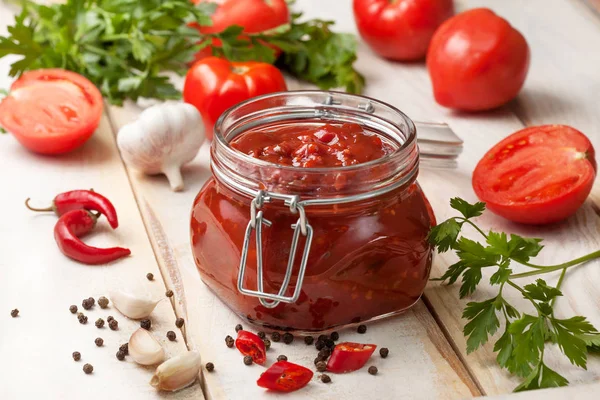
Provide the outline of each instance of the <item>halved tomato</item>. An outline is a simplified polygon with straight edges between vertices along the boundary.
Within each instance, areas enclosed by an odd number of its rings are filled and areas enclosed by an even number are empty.
[[[562,125],[547,125],[526,128],[507,137],[488,151],[475,168],[472,181],[473,187],[479,199],[487,203],[487,208],[495,213],[515,222],[530,224],[544,224],[560,221],[575,213],[589,195],[596,175],[595,151],[589,139],[581,132],[571,127]]]
[[[18,141],[29,150],[44,154],[58,154],[71,151],[85,143],[98,127],[103,109],[102,96],[99,90],[86,78],[76,73],[61,69],[41,69],[27,72],[12,84],[10,94],[0,102],[0,125],[15,136]]]

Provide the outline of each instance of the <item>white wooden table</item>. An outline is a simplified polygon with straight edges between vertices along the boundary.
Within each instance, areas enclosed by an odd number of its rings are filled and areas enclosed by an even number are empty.
[[[166,397],[182,399],[303,398],[326,399],[452,399],[488,395],[497,398],[599,398],[600,358],[591,357],[587,371],[574,367],[555,349],[545,356],[548,364],[569,379],[572,387],[515,395],[509,394],[518,382],[498,367],[490,345],[467,356],[460,315],[467,299],[459,302],[456,288],[429,283],[422,301],[403,315],[369,325],[368,341],[391,348],[388,359],[373,358],[381,373],[374,378],[365,371],[334,377],[334,383],[325,386],[315,378],[305,390],[283,396],[265,392],[254,384],[264,367],[244,366],[237,351],[225,347],[224,338],[240,320],[203,285],[194,266],[188,235],[189,215],[193,198],[209,175],[207,146],[203,148],[194,162],[184,169],[185,192],[172,193],[164,177],[146,177],[124,167],[114,142],[117,129],[139,113],[137,106],[130,104],[123,108],[108,107],[98,131],[82,149],[62,157],[42,157],[28,152],[8,134],[0,137],[0,399],[96,399],[117,398],[140,399]],[[501,138],[527,125],[560,123],[572,125],[587,134],[600,150],[600,3],[596,0],[457,0],[458,10],[487,5],[506,18],[524,34],[532,49],[532,63],[526,86],[516,101],[494,112],[472,115],[451,112],[435,104],[424,65],[383,62],[361,44],[357,66],[368,79],[367,94],[397,106],[415,119],[447,122],[466,143],[457,171],[422,170],[419,179],[440,221],[453,214],[447,205],[450,195],[475,200],[470,184],[471,171],[484,152]],[[199,350],[205,362],[215,362],[216,372],[203,374],[202,382],[171,396],[156,392],[148,383],[153,370],[114,358],[118,345],[125,342],[137,326],[113,309],[88,311],[90,322],[82,326],[68,310],[70,304],[80,305],[83,298],[104,295],[119,286],[161,297],[168,287],[176,292],[172,302],[162,301],[153,315],[153,332],[163,339],[166,331],[173,329],[176,315],[187,321],[176,342],[163,341],[171,355],[187,348]],[[52,233],[55,216],[31,214],[22,204],[27,196],[44,203],[61,191],[91,187],[112,199],[119,213],[120,228],[113,232],[103,220],[97,234],[86,240],[97,246],[121,244],[131,248],[133,255],[110,266],[92,267],[69,261],[57,250]],[[552,228],[537,229],[518,226],[490,214],[480,219],[484,227],[543,237],[547,243],[538,263],[556,263],[600,248],[600,189],[596,191],[576,216]],[[558,301],[558,315],[585,314],[596,327],[600,327],[600,266],[598,262],[570,271],[562,289],[566,296]],[[335,19],[339,30],[355,32],[349,0],[298,0],[296,7],[306,12],[306,16]],[[310,366],[315,352],[299,341],[290,346],[275,342],[269,353],[270,362],[283,352],[293,361]],[[112,314],[120,321],[120,330],[96,329],[94,320]],[[0,1],[0,34],[12,20],[13,10]],[[436,257],[432,275],[439,276],[454,259],[451,255]],[[9,87],[9,58],[0,61],[0,87]],[[86,376],[81,369],[86,361],[94,365],[94,373]],[[344,340],[360,339],[355,332],[341,331]],[[80,350],[83,360],[74,363],[71,352]],[[514,292],[511,303],[528,307]],[[8,314],[15,307],[22,313],[15,320]],[[94,338],[104,337],[104,347],[95,347]],[[154,272],[155,282],[146,281],[146,272]],[[485,288],[473,300],[486,298]],[[298,82],[290,81],[290,88],[302,87]]]

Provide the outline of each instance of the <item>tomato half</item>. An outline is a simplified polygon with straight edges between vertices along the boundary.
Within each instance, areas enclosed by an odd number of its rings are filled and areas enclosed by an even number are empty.
[[[512,221],[529,224],[544,224],[560,221],[575,213],[584,202],[590,193],[596,173],[595,153],[591,143],[585,135],[572,127],[560,125],[547,125],[526,128],[507,137],[488,151],[475,168],[472,181],[473,187],[478,197],[487,204],[488,209]]]
[[[515,97],[523,86],[528,71],[530,55],[529,47],[524,37],[505,20],[488,9],[480,8],[470,10],[457,15],[444,22],[434,34],[427,55],[427,65],[432,82],[435,98],[438,103],[447,107],[469,111],[487,110],[501,106]]]
[[[264,372],[261,375],[257,381],[257,386],[276,391],[285,392],[289,392],[297,390],[307,385],[313,377],[313,372],[305,367],[286,361],[279,361],[275,363]]]
[[[377,54],[388,59],[404,61],[417,60],[425,57],[431,39],[435,31],[444,21],[454,14],[453,0],[353,0],[353,8],[355,21],[360,34],[365,41]]]
[[[336,345],[327,364],[327,370],[334,373],[343,373],[355,371],[363,367],[371,356],[377,347],[375,344],[363,344],[351,342],[344,342]]]
[[[266,361],[266,347],[263,341],[260,337],[253,333],[245,330],[240,330],[236,339],[235,344],[237,349],[245,356],[251,356],[254,362],[258,364],[264,364]]]
[[[184,101],[195,106],[202,115],[205,125],[207,137],[212,140],[214,123],[224,111],[240,102],[253,97],[269,93],[288,90],[282,73],[275,67],[267,63],[251,62],[233,62],[215,57],[207,57],[195,63],[187,73],[183,91]]]
[[[86,78],[76,73],[61,69],[42,69],[26,72],[12,84],[10,94],[0,102],[0,125],[13,134],[20,143],[31,151],[46,154],[57,154],[72,151],[85,143],[98,127],[103,109],[102,96],[99,90]]]

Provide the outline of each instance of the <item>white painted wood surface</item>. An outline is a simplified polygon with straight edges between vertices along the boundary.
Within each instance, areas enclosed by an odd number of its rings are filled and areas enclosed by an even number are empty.
[[[110,395],[132,399],[158,396],[147,383],[152,371],[115,360],[116,344],[126,341],[136,324],[120,316],[121,331],[99,330],[92,325],[95,318],[117,312],[95,308],[87,325],[81,326],[67,308],[90,295],[98,297],[115,286],[133,285],[161,297],[166,285],[175,291],[175,312],[186,319],[187,345],[200,351],[205,361],[214,361],[217,371],[203,376],[205,393],[210,399],[268,398],[443,398],[466,398],[480,394],[507,394],[518,384],[496,366],[490,346],[467,357],[460,316],[465,301],[457,301],[457,288],[430,284],[425,299],[440,324],[441,329],[422,302],[400,317],[370,325],[366,337],[343,331],[343,339],[369,340],[392,350],[389,359],[373,358],[381,373],[375,378],[364,372],[334,377],[331,386],[315,381],[300,393],[282,396],[265,393],[254,384],[263,367],[245,367],[237,350],[225,348],[223,339],[239,321],[201,282],[193,262],[189,241],[189,215],[193,198],[209,175],[206,146],[184,172],[186,192],[172,193],[164,177],[148,177],[123,169],[111,135],[139,112],[134,105],[123,108],[111,107],[98,132],[81,150],[63,158],[38,157],[27,152],[9,136],[0,136],[0,187],[5,188],[0,201],[2,220],[0,227],[0,282],[6,282],[0,295],[0,354],[4,356],[0,372],[0,399],[27,398],[105,398]],[[378,60],[363,44],[357,65],[369,80],[366,94],[387,101],[419,120],[446,121],[465,142],[465,152],[456,171],[422,170],[420,180],[440,220],[452,215],[447,204],[451,194],[475,200],[470,184],[470,172],[483,153],[501,138],[526,124],[569,123],[587,133],[600,149],[599,118],[597,108],[600,98],[600,53],[589,50],[600,47],[600,21],[578,0],[552,0],[552,8],[545,0],[467,1],[457,1],[459,9],[482,5],[493,8],[524,33],[532,48],[532,66],[525,89],[516,102],[500,110],[474,116],[454,113],[435,105],[426,71],[422,64],[405,65]],[[43,203],[62,190],[92,187],[115,201],[121,227],[113,233],[103,220],[101,231],[88,240],[97,245],[120,244],[131,247],[133,256],[105,267],[87,267],[68,261],[57,251],[52,235],[53,215],[32,215],[21,204],[29,196]],[[484,227],[543,237],[548,242],[539,263],[569,259],[600,247],[598,218],[590,201],[574,218],[549,230],[525,229],[489,215],[481,220]],[[581,313],[600,326],[599,294],[593,283],[600,283],[600,271],[596,263],[570,273],[564,287],[567,298],[558,302],[560,314]],[[519,395],[514,398],[563,397],[596,398],[597,385],[587,385],[600,378],[600,364],[596,358],[586,372],[571,366],[563,356],[552,353],[548,363],[572,380],[573,387]],[[349,0],[328,1],[299,0],[296,7],[305,11],[306,16],[336,19],[339,30],[355,32]],[[315,353],[299,342],[289,346],[275,342],[269,353],[269,361],[282,353],[302,364],[311,366]],[[172,328],[174,314],[166,300],[157,311],[153,331],[163,333]],[[447,256],[436,258],[433,275],[440,275],[453,260]],[[172,397],[181,398],[203,398],[199,384]],[[8,60],[0,60],[0,87],[7,87]],[[4,31],[9,16],[0,2],[0,33]],[[182,352],[184,344],[179,333],[178,343],[169,343],[169,353]],[[80,369],[88,361],[96,367],[93,376],[85,376]],[[105,348],[96,348],[92,340],[99,335],[105,339]],[[75,363],[69,354],[76,349],[82,353],[82,361]],[[13,320],[8,314],[13,307],[21,309],[21,316]],[[154,272],[157,280],[148,283],[145,273]],[[306,86],[290,81],[290,88]],[[527,307],[514,296],[514,302]]]

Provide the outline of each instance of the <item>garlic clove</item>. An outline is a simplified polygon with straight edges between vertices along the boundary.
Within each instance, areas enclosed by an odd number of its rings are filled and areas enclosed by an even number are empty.
[[[157,305],[160,300],[155,300],[145,297],[136,296],[130,293],[119,291],[113,291],[109,293],[110,299],[117,310],[130,319],[140,319],[148,317]]]
[[[165,355],[164,350],[160,343],[146,329],[140,328],[131,335],[128,346],[129,355],[131,356],[136,363],[143,365],[152,365],[160,363],[165,360]]]
[[[182,176],[180,166],[172,164],[167,166],[163,166],[163,172],[166,176],[172,190],[176,192],[180,191],[184,189],[184,185]]]
[[[170,359],[158,366],[150,382],[152,386],[159,390],[169,391],[173,392],[189,386],[195,382],[199,373],[201,365],[201,359],[200,354],[194,351],[189,351],[180,355]]]

